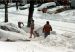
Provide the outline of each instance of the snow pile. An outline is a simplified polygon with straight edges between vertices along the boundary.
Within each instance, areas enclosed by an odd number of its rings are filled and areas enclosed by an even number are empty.
[[[23,35],[19,33],[12,32],[8,31],[5,31],[0,29],[0,40],[4,41],[8,39],[13,41],[14,40],[25,40],[26,39],[26,35],[27,34]]]
[[[48,47],[52,46],[57,47],[65,47],[73,49],[75,49],[75,34],[74,33],[66,32],[68,33],[60,34],[50,34],[45,40],[43,36],[38,37],[33,40],[39,43],[45,45],[43,46],[48,46]]]
[[[23,30],[19,28],[15,25],[11,23],[1,23],[0,26],[0,28],[3,28],[1,29],[0,30],[0,40],[8,40],[6,39],[13,40],[25,40],[29,37],[27,37],[27,33]],[[2,26],[3,27],[1,27],[1,26]]]
[[[11,23],[7,22],[9,23],[2,23],[0,24],[0,28],[4,29],[2,30],[10,31],[18,33],[25,34],[25,31],[17,27],[15,24]]]

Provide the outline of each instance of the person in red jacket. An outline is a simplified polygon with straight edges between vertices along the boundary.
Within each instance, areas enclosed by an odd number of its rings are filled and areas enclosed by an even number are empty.
[[[47,21],[43,28],[44,37],[46,38],[49,34],[50,36],[50,31],[52,31],[52,28],[50,24],[49,25],[49,21]]]

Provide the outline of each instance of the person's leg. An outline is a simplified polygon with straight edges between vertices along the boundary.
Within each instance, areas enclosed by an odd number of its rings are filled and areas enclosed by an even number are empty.
[[[36,37],[36,31],[33,32],[34,38]]]
[[[32,28],[30,31],[30,37],[28,38],[32,38],[33,30]]]
[[[46,32],[44,36],[45,39],[49,34],[50,36],[50,32]]]
[[[32,38],[32,33],[30,33],[30,37],[28,38]]]
[[[45,31],[44,36],[45,39],[47,37],[47,33]]]
[[[30,37],[28,38],[32,38],[32,29],[30,29]]]

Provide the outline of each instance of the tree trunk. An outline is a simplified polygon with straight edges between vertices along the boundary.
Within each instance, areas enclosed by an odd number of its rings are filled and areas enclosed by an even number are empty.
[[[5,22],[8,22],[8,2],[5,2]]]
[[[16,10],[18,10],[18,0],[16,0]]]
[[[33,19],[32,16],[33,18],[34,6],[34,1],[30,1],[30,6],[29,11],[28,20],[27,27],[30,27],[31,21]]]

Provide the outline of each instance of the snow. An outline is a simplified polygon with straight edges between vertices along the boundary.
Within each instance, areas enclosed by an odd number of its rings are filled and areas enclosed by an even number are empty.
[[[17,10],[13,7],[11,8],[9,8],[9,22],[7,23],[3,23],[4,19],[4,9],[0,9],[0,16],[1,14],[0,22],[0,26],[5,26],[12,31],[5,30],[7,31],[0,29],[0,40],[3,40],[1,41],[0,42],[0,52],[7,52],[5,51],[10,52],[74,52],[75,50],[75,26],[74,22],[75,21],[71,22],[72,21],[71,19],[75,20],[74,19],[75,16],[74,15],[75,10],[69,10],[61,13],[55,14],[50,14],[44,13],[44,14],[41,12],[37,11],[37,9],[36,7],[34,13],[33,17],[35,21],[35,27],[34,31],[35,30],[39,33],[40,37],[33,38],[29,39],[29,29],[31,29],[26,27],[27,24],[28,10],[29,9],[24,10],[20,11],[22,10],[15,11]],[[48,36],[45,40],[43,36],[44,34],[42,33],[42,29],[43,25],[47,22],[45,21],[49,21],[53,29],[53,30],[49,36]],[[20,21],[24,23],[25,25],[25,27],[24,25],[21,29],[17,27],[18,20],[19,21]],[[14,42],[5,42],[7,39],[12,40],[16,41]],[[24,41],[28,39],[28,40],[32,40],[30,41]],[[69,18],[69,21],[67,21],[68,19],[66,18]],[[64,21],[62,20],[67,19]],[[21,33],[16,32],[18,31]],[[56,20],[57,19],[59,20]]]
[[[0,27],[3,26],[7,29],[4,30],[0,29],[0,40],[3,40],[4,41],[8,39],[13,40],[19,40],[20,39],[24,40],[28,37],[26,37],[27,35],[25,31],[15,26],[14,24],[10,23],[2,23],[1,25],[0,23]]]
[[[8,3],[8,7],[13,7],[17,5],[14,3]],[[4,9],[5,4],[4,6],[4,4],[0,4],[0,9]]]
[[[18,7],[22,10],[27,9],[30,7],[30,4],[27,4],[23,6]],[[36,7],[39,5],[37,4],[35,5],[33,6]]]
[[[0,42],[0,51],[2,52],[6,52],[4,51],[9,52],[14,52],[12,51],[17,52],[63,52],[65,51],[60,51],[63,49],[59,50],[57,47],[57,49],[53,49],[53,47],[44,47],[43,45],[35,43],[36,42],[29,42],[31,43],[27,42],[14,42],[16,43],[12,42]]]
[[[56,6],[56,3],[54,2],[48,2],[50,3],[46,3],[42,4],[39,8],[38,6],[38,10],[43,10],[41,9],[46,8],[52,6]]]
[[[56,13],[56,9],[57,10],[65,7],[63,6],[56,6],[55,8],[49,9],[47,11],[47,13],[53,14],[51,13]]]
[[[10,22],[6,23],[2,22],[0,24],[0,40],[4,40],[3,41],[7,40],[7,39],[16,41],[19,40],[25,40],[30,39],[27,37],[29,37],[28,33],[26,33],[23,29],[19,28],[18,27],[18,26]],[[5,28],[5,30],[2,30],[1,27],[2,26],[6,27]],[[27,28],[27,27],[26,26],[26,28]]]
[[[4,30],[8,31],[17,32],[18,33],[25,34],[25,32],[21,29],[17,27],[17,26],[13,24],[8,22],[9,23],[1,23],[0,25],[0,29],[2,25],[3,26],[7,29]]]
[[[29,8],[30,6],[30,4],[26,4],[25,6],[19,8]]]

